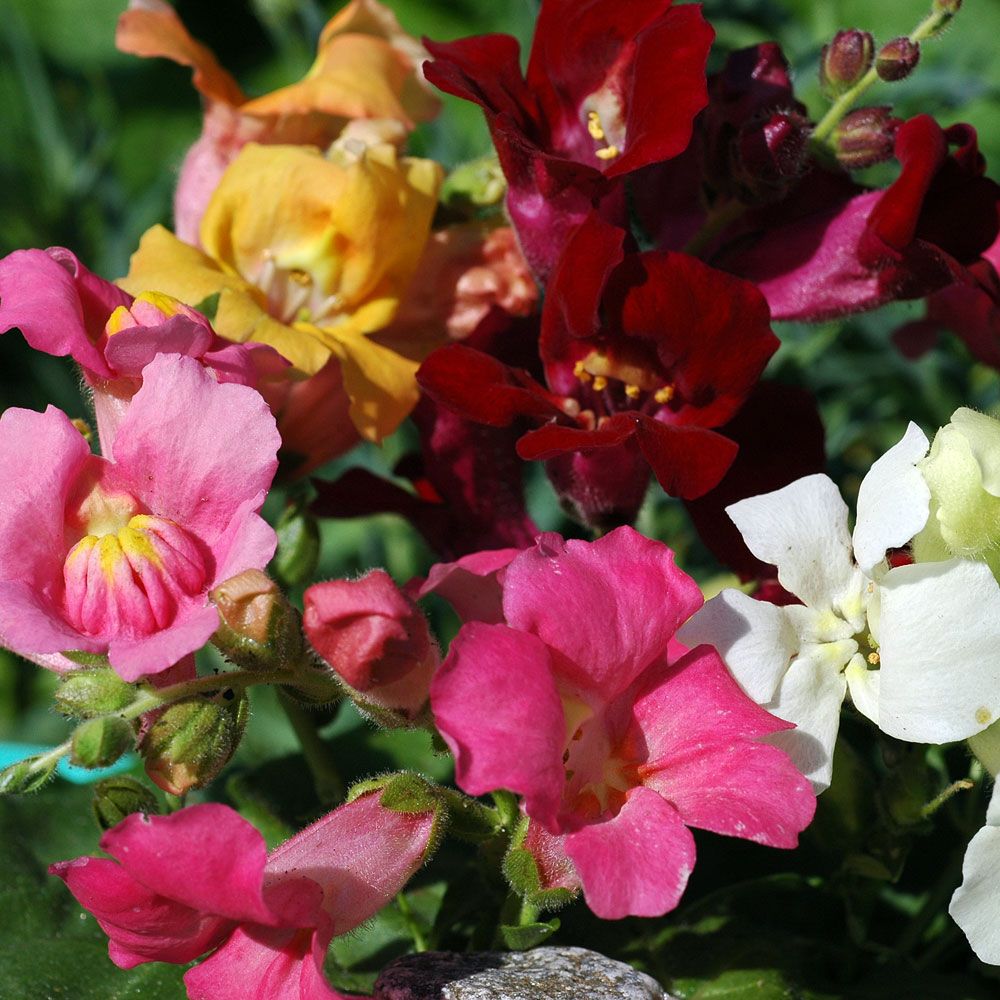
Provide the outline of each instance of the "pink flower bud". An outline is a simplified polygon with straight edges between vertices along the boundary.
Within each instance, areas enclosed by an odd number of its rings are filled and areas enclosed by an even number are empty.
[[[893,155],[896,131],[901,123],[900,119],[893,117],[890,107],[872,107],[859,109],[847,115],[836,127],[833,138],[838,161],[849,170],[857,170],[891,159]]]
[[[793,112],[772,112],[766,119],[749,123],[742,128],[736,139],[736,177],[751,200],[767,201],[782,195],[793,181],[799,177],[807,160],[808,124],[805,118]]]
[[[384,570],[375,570],[360,579],[331,581],[311,586],[305,591],[303,625],[310,642],[349,687],[359,694],[358,703],[373,710],[382,719],[379,709],[398,710],[407,721],[415,718],[426,703],[430,680],[438,664],[438,652],[425,619],[415,603],[400,590]]]
[[[874,40],[870,33],[854,29],[838,31],[830,43],[823,47],[820,66],[820,80],[824,90],[833,95],[842,93],[858,82],[871,66],[874,58]]]
[[[875,63],[878,76],[883,80],[891,82],[901,80],[910,74],[917,65],[920,55],[920,46],[905,36],[901,36],[887,43],[879,50]]]

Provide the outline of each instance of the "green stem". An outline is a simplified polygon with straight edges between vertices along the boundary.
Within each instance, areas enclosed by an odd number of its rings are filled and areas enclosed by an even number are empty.
[[[852,87],[835,100],[813,131],[812,137],[813,143],[824,143],[832,133],[835,127],[862,95],[879,79],[877,71],[874,64],[863,77]],[[912,43],[917,44],[937,34],[953,16],[952,12],[935,9],[921,22],[908,37]]]
[[[920,909],[909,922],[896,943],[896,954],[906,955],[916,947],[925,931],[939,914],[957,886],[962,866],[963,852],[954,852]]]
[[[935,813],[938,809],[959,792],[969,790],[975,787],[975,782],[969,779],[961,779],[954,782],[946,788],[934,798],[923,806],[920,811],[922,817],[928,818]]]
[[[415,951],[419,953],[429,950],[425,936],[420,928],[409,902],[403,892],[396,895],[396,903],[413,940]]]
[[[284,692],[278,691],[279,701],[298,739],[308,766],[312,775],[315,791],[321,803],[325,805],[343,801],[345,794],[345,786],[326,744],[319,735],[312,715],[291,697]]]

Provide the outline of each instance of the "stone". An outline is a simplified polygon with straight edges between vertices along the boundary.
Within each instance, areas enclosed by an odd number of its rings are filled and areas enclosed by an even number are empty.
[[[427,952],[399,958],[384,969],[376,982],[373,1000],[672,1000],[652,978],[621,962],[610,959],[596,952],[576,947],[544,947],[525,952],[485,952],[477,953]]]

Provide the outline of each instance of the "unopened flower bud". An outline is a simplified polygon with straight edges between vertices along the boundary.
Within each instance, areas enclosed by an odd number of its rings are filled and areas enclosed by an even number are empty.
[[[828,94],[835,96],[844,92],[859,81],[870,68],[874,58],[874,40],[870,33],[854,29],[838,31],[832,40],[822,49],[820,68],[820,78],[822,87]]]
[[[134,778],[127,775],[120,775],[98,781],[94,787],[95,796],[92,805],[95,818],[102,830],[107,830],[115,826],[129,814],[140,812],[147,814],[155,814],[160,811],[156,797],[150,789]]]
[[[59,760],[55,756],[43,763],[44,755],[38,755],[21,760],[0,771],[0,795],[13,794],[26,794],[40,789],[54,773]]]
[[[85,768],[97,768],[109,766],[135,745],[135,733],[132,725],[120,716],[110,715],[90,719],[81,724],[73,733],[71,748],[71,762]]]
[[[134,700],[136,690],[134,686],[126,682],[109,666],[71,672],[65,675],[55,693],[55,701],[58,711],[67,716],[82,719],[118,712]]]
[[[276,529],[278,545],[271,567],[278,580],[287,587],[293,587],[305,582],[313,577],[318,562],[320,541],[318,525],[315,518],[306,510],[295,504],[286,509],[277,522]]]
[[[917,65],[920,55],[920,46],[905,36],[901,36],[883,45],[876,57],[875,64],[878,75],[881,79],[891,82],[901,80],[910,74]]]
[[[338,580],[314,585],[305,591],[303,624],[307,636],[319,654],[358,696],[359,704],[399,711],[408,719],[415,718],[426,703],[430,680],[438,663],[438,652],[425,618],[414,602],[402,592],[384,571],[376,570],[357,580]]]
[[[226,689],[212,696],[200,696],[176,703],[165,709],[149,728],[140,746],[148,775],[158,787],[171,794],[181,795],[192,789],[205,786],[215,778],[229,760],[239,744],[249,714],[249,703],[245,694]]]
[[[894,150],[895,134],[901,121],[893,116],[889,107],[870,107],[856,110],[845,116],[833,131],[833,143],[838,161],[849,170],[862,169],[891,158]]]
[[[807,159],[808,123],[803,117],[793,112],[773,112],[765,120],[749,123],[742,128],[736,139],[736,161],[735,172],[737,181],[750,201],[767,201],[781,196],[801,174]]]
[[[301,659],[304,646],[298,615],[275,583],[262,570],[250,569],[223,582],[208,595],[219,611],[220,625],[212,641],[229,660],[246,669],[265,671],[281,670]]]

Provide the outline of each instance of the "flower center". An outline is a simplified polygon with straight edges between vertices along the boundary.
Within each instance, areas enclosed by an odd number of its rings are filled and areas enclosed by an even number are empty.
[[[343,294],[331,290],[339,286],[340,272],[339,255],[336,250],[337,233],[329,227],[318,243],[295,250],[285,250],[279,253],[269,249],[263,251],[260,264],[255,274],[245,276],[262,291],[267,300],[267,312],[284,324],[309,323],[314,325],[331,324],[347,306]]]
[[[96,636],[142,637],[172,625],[180,603],[203,590],[208,574],[205,558],[191,535],[171,520],[147,514],[132,514],[124,526],[117,526],[111,518],[88,522],[89,532],[72,547],[64,561],[65,607],[68,620],[83,633]]]
[[[640,359],[613,357],[598,348],[574,363],[573,374],[580,384],[578,403],[583,411],[589,410],[597,423],[604,416],[628,410],[644,412],[650,415],[669,405],[676,395],[675,387],[667,382],[647,363]]]
[[[623,748],[612,746],[605,719],[599,714],[595,716],[589,706],[570,696],[563,695],[563,703],[568,735],[563,760],[566,776],[566,784],[563,796],[563,810],[574,818],[591,821],[601,817],[614,817],[625,803],[627,791],[640,783],[637,764]]]

